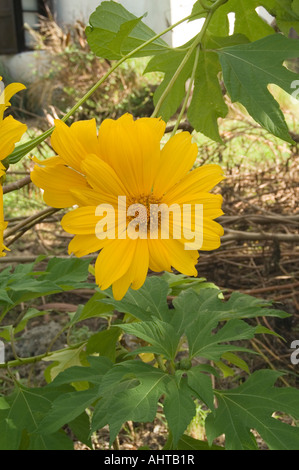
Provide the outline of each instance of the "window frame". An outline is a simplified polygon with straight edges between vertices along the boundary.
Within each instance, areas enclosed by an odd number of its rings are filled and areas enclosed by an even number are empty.
[[[12,55],[24,52],[33,50],[30,46],[26,45],[25,33],[24,24],[24,12],[36,12],[37,15],[48,16],[47,7],[52,11],[52,0],[37,0],[37,10],[29,10],[23,9],[22,0],[12,0],[12,13],[11,17],[13,18],[14,25],[14,31],[12,31],[12,35],[14,38],[14,46],[11,48],[3,48],[3,50],[0,54],[7,55]]]

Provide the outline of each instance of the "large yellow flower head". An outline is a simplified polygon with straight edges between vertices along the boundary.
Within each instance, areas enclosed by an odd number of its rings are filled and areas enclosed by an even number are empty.
[[[209,191],[224,178],[221,167],[212,163],[192,170],[198,151],[189,132],[181,132],[170,138],[161,150],[160,142],[165,130],[165,122],[155,118],[142,118],[134,121],[132,115],[126,114],[117,120],[105,119],[97,132],[95,120],[76,122],[69,127],[61,121],[56,121],[51,143],[58,156],[46,160],[35,166],[31,176],[33,182],[44,191],[44,199],[47,204],[56,208],[79,206],[64,216],[61,223],[65,231],[75,235],[69,245],[69,252],[79,257],[100,251],[95,264],[96,282],[103,291],[112,285],[113,294],[116,299],[121,299],[129,288],[138,289],[144,284],[149,268],[156,272],[176,270],[186,275],[197,276],[197,271],[195,267],[198,257],[198,250],[212,250],[219,247],[223,229],[214,219],[222,215],[222,197]],[[200,237],[194,237],[196,225],[196,207],[201,208]],[[149,228],[152,221],[155,228],[152,233]],[[184,214],[186,222],[176,216]],[[178,213],[172,212],[175,207]]]
[[[10,105],[10,100],[13,95],[27,87],[20,83],[13,83],[4,88],[2,80],[0,76],[0,257],[5,256],[4,249],[8,249],[3,245],[3,233],[7,225],[4,221],[3,208],[3,193],[1,180],[5,172],[5,168],[1,161],[5,159],[15,148],[15,143],[19,141],[26,130],[27,126],[17,121],[11,116],[4,118],[4,112]]]

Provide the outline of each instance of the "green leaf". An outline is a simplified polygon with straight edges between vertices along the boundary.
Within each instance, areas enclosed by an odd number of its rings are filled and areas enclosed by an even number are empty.
[[[44,434],[51,434],[69,422],[72,422],[86,410],[98,397],[97,388],[96,387],[85,390],[73,391],[63,394],[51,403],[51,408],[47,414],[45,414],[39,425],[37,432]]]
[[[188,43],[178,48],[164,52],[153,57],[149,62],[144,72],[144,73],[160,71],[164,73],[164,78],[161,84],[159,85],[154,94],[154,104],[156,105],[184,58],[193,41],[189,41]],[[163,102],[158,114],[167,122],[174,114],[180,106],[185,95],[185,84],[189,77],[191,77],[195,56],[195,52],[194,52],[184,66],[168,94]]]
[[[114,327],[108,330],[104,330],[97,333],[91,336],[88,341],[86,345],[86,352],[89,356],[89,354],[98,353],[102,356],[109,358],[113,362],[115,362],[116,348],[116,344],[121,333],[121,329]]]
[[[151,344],[154,347],[146,350],[157,354],[163,354],[167,359],[174,360],[181,335],[177,333],[173,326],[165,322],[156,319],[151,322],[132,323],[128,324],[122,324],[121,327],[126,333],[135,335],[136,336]]]
[[[256,11],[256,8],[262,4],[261,0],[244,0],[230,0],[219,8],[219,15],[224,15],[231,12],[235,13],[234,32],[243,34],[251,41],[255,41],[264,37],[275,33],[274,29],[265,21],[260,17]]]
[[[299,448],[299,428],[288,424],[272,417],[274,412],[284,412],[297,420],[299,416],[299,390],[289,387],[274,387],[274,383],[282,373],[271,370],[260,370],[253,373],[243,384],[236,388],[222,391],[215,391],[218,401],[218,407],[213,413],[209,414],[206,420],[206,430],[209,444],[220,434],[225,434],[225,446],[227,450],[236,450],[252,448],[252,437],[250,430],[255,429],[267,444],[271,450],[294,450]]]
[[[50,372],[50,376],[51,380],[52,380],[61,372],[70,367],[77,365],[81,365],[85,362],[86,354],[84,350],[86,344],[84,344],[78,348],[74,349],[67,349],[62,351],[56,352],[50,355],[43,358],[42,360],[48,362],[52,362],[55,364],[51,366]]]
[[[196,411],[195,403],[191,397],[190,390],[187,384],[186,378],[182,377],[180,381],[177,381],[175,377],[168,383],[164,403],[164,411],[173,439],[173,443],[175,447],[192,419],[195,415]]]
[[[185,333],[188,340],[190,357],[199,356],[218,361],[223,354],[229,351],[244,350],[243,348],[226,343],[229,341],[233,341],[252,338],[257,332],[256,328],[250,326],[241,320],[246,318],[250,318],[266,316],[277,316],[283,318],[289,315],[287,313],[274,309],[266,308],[270,306],[269,302],[236,292],[231,295],[229,301],[223,301],[220,296],[219,292],[215,289],[200,289],[198,293],[190,289],[181,292],[179,296],[173,300],[174,310],[172,319],[170,322],[177,332],[181,334]],[[227,322],[219,329],[219,322]]]
[[[91,366],[74,366],[65,370],[59,374],[49,386],[53,387],[57,387],[62,385],[86,381],[90,383],[95,385],[99,385],[102,380],[102,376],[112,367],[113,363],[106,357],[91,357],[93,356],[87,358],[88,362]]]
[[[210,282],[206,282],[206,278],[199,278],[189,277],[185,275],[181,274],[175,274],[166,272],[160,277],[166,281],[171,289],[170,295],[175,296],[179,295],[181,291],[186,289],[191,288],[196,292],[203,288],[210,288],[219,289],[215,284]]]
[[[5,399],[11,408],[0,411],[0,437],[0,448],[14,450],[18,450],[21,442],[23,431],[26,431],[30,439],[27,443],[29,449],[31,448],[44,450],[49,449],[49,450],[60,449],[62,445],[67,448],[72,448],[71,443],[65,434],[60,434],[63,444],[59,444],[59,442],[54,435],[47,437],[42,432],[37,435],[35,433],[43,417],[51,407],[51,403],[57,396],[64,395],[70,388],[65,386],[52,389],[46,387],[42,388],[28,388],[17,383],[14,392]]]
[[[0,302],[4,302],[8,304],[13,304],[13,302],[9,296],[6,291],[0,291]]]
[[[291,95],[292,90],[291,85],[294,80],[298,79],[298,75],[292,72],[283,66],[283,62],[287,59],[299,57],[299,45],[298,41],[287,38],[279,34],[275,34],[252,43],[229,47],[217,50],[220,60],[223,72],[223,79],[228,92],[233,102],[238,102],[242,104],[255,121],[274,135],[288,142],[292,142],[287,125],[279,105],[267,88],[269,84],[275,84]]]
[[[225,352],[221,357],[221,359],[223,359],[236,366],[249,374],[250,372],[249,368],[246,362],[235,354],[231,352]]]
[[[167,283],[156,276],[151,277],[148,277],[143,286],[138,290],[129,290],[121,301],[117,301],[114,299],[111,291],[107,291],[105,292],[109,299],[103,301],[112,305],[120,312],[129,313],[138,319],[146,321],[154,317],[166,322],[172,317],[167,304],[167,298],[169,287]]]
[[[48,263],[46,270],[44,274],[44,279],[48,280],[52,280],[55,284],[62,285],[68,285],[70,284],[75,285],[82,282],[86,281],[88,274],[88,267],[90,263],[90,259],[69,258],[65,259],[57,258],[52,258]]]
[[[106,316],[106,314],[110,314],[113,310],[113,306],[102,302],[102,299],[104,299],[107,297],[101,292],[96,292],[88,301],[84,306],[82,310],[78,310],[72,319],[71,322],[72,325],[78,322],[91,318],[101,316]]]
[[[189,353],[192,358],[196,356],[204,357],[211,360],[217,361],[225,352],[235,350],[244,351],[245,348],[225,343],[227,342],[254,338],[255,328],[248,325],[243,320],[231,320],[228,322],[214,334],[212,333],[212,329],[216,326],[215,319],[206,314],[202,314],[186,331],[189,345]]]
[[[169,376],[160,370],[142,362],[138,361],[126,361],[115,365],[104,377],[99,392],[103,398],[96,404],[92,420],[92,431],[96,431],[109,423],[110,435],[110,443],[112,443],[124,422],[130,420],[140,422],[152,422],[156,415],[158,400],[165,390],[165,384],[169,380]]]
[[[204,312],[208,313],[212,316],[217,315],[218,321],[226,321],[230,319],[239,319],[252,318],[266,316],[272,316],[281,318],[285,318],[291,315],[279,309],[271,308],[271,303],[270,301],[237,292],[233,292],[228,301],[223,301],[219,294],[216,290],[208,289],[202,289],[197,293],[190,289],[181,293],[173,302],[175,309],[184,312],[184,322],[186,327],[191,322],[194,316],[199,316]]]
[[[188,372],[187,370],[188,385],[190,389],[195,392],[197,398],[201,399],[212,411],[214,408],[214,396],[212,384],[210,376],[203,373],[206,370],[200,365],[192,367]]]
[[[298,0],[261,0],[260,4],[267,9],[270,14],[275,17],[277,25],[282,32],[287,36],[288,36],[291,28],[294,28],[299,34],[299,4]]]
[[[5,327],[0,327],[0,337],[6,339],[4,340],[10,341],[10,332],[13,328],[14,332],[14,334],[16,334],[23,330],[26,326],[29,320],[33,318],[47,314],[49,312],[43,311],[41,311],[34,308],[30,308],[26,313],[21,321],[17,326],[15,329],[12,324]]]
[[[46,435],[40,436],[42,435],[30,435],[30,443],[26,450],[73,450],[73,443],[63,430],[59,430],[58,432],[52,434]]]
[[[92,387],[87,390],[74,391],[73,387],[68,393],[61,394],[53,400],[49,409],[44,415],[39,425],[38,431],[44,434],[56,432],[62,426],[73,421],[79,416],[100,396],[99,391],[99,387],[102,381],[103,377],[112,366],[112,362],[108,358],[102,357],[89,357],[88,360],[90,367],[74,366],[64,371],[57,376],[52,383],[45,387],[46,390],[55,390],[62,386],[70,383],[74,384],[86,381],[90,383]]]
[[[70,428],[75,435],[78,440],[86,445],[90,448],[92,448],[92,442],[90,436],[90,419],[87,413],[84,411],[81,415],[77,416],[74,420],[68,423],[69,428]]]
[[[202,451],[200,450],[225,450],[224,447],[219,446],[215,445],[209,446],[208,442],[195,439],[190,436],[183,434],[175,447],[175,450]],[[170,436],[168,440],[163,449],[164,450],[173,450],[174,446],[172,437]],[[191,455],[190,458],[192,457]]]
[[[193,20],[202,18],[206,16],[207,12],[203,7],[200,1],[201,0],[197,0],[194,4],[191,13],[192,19],[191,17],[190,21]],[[197,16],[194,16],[195,15]]]
[[[0,410],[0,424],[1,422],[0,431],[1,429],[0,436],[0,450],[15,450],[19,449],[20,444],[22,435],[15,422],[7,416],[9,414]]]
[[[86,34],[89,45],[91,49],[97,56],[108,59],[120,59],[156,35],[152,30],[141,21],[142,17],[138,18],[134,15],[126,10],[122,5],[113,1],[103,1],[100,5],[90,17],[89,21],[90,25],[86,29]],[[158,38],[130,57],[141,57],[153,55],[169,48],[167,44],[162,39]]]
[[[10,309],[12,304],[17,305],[32,299],[51,294],[78,288],[95,287],[95,285],[85,283],[88,275],[88,271],[89,259],[75,259],[71,258],[65,259],[54,258],[49,261],[46,271],[34,272],[33,269],[35,263],[23,264],[18,265],[12,273],[10,267],[0,273],[0,292],[3,293],[1,301],[5,302],[4,314]]]
[[[227,115],[228,109],[224,101],[222,91],[219,82],[218,77],[221,67],[218,59],[214,52],[202,51],[199,56],[199,61],[195,76],[193,98],[188,109],[187,115],[191,125],[197,130],[213,140],[221,143],[222,140],[219,134],[217,119],[221,117],[223,118]]]

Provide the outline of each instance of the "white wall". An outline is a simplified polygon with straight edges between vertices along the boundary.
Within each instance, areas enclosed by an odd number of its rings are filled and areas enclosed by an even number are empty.
[[[176,22],[190,13],[196,0],[118,0],[126,9],[138,17],[147,14],[142,21],[157,33],[161,32],[172,24]],[[69,24],[79,19],[85,23],[87,23],[90,15],[102,1],[100,0],[54,0],[54,4],[58,22],[61,24]],[[190,23],[185,23],[163,37],[164,40],[175,47],[184,43],[195,35],[198,31],[199,25],[201,25],[201,19]]]
[[[197,34],[198,34],[203,24],[204,19],[200,19],[189,22],[185,22],[175,28],[172,35],[172,47],[178,47],[185,43],[191,39]],[[181,19],[191,14],[192,9],[195,2],[195,0],[170,0],[171,18],[170,17],[171,24],[175,24],[177,22]]]
[[[171,25],[171,0],[118,0],[125,8],[136,16],[139,17],[147,13],[147,15],[141,20],[157,33],[161,32]],[[170,32],[163,36],[163,39],[171,45],[172,41],[172,33]]]
[[[59,23],[71,24],[75,22],[76,20],[80,20],[86,23],[90,15],[97,7],[101,2],[101,0],[54,0],[53,2],[54,8],[55,13],[56,11],[56,17]]]

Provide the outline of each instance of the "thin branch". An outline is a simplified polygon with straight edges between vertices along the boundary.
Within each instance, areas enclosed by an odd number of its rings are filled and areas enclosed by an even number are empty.
[[[222,241],[235,240],[274,240],[286,242],[299,242],[299,234],[287,234],[283,233],[263,232],[246,232],[233,230],[229,229],[224,229],[227,234],[222,237]]]
[[[189,131],[187,132],[192,133],[194,129],[188,121],[184,121],[179,124],[178,129],[180,129],[184,131]],[[171,126],[167,126],[165,130],[165,133],[169,133],[173,131],[175,126],[173,125],[169,125]]]
[[[13,183],[8,184],[3,187],[3,194],[6,194],[13,191],[20,189],[25,186],[30,184],[31,182],[31,178],[29,174],[28,176]]]
[[[28,218],[18,224],[10,230],[6,230],[4,235],[5,239],[13,235],[24,228],[29,225],[33,222],[39,222],[44,219],[50,215],[52,215],[57,212],[61,210],[62,209],[48,208],[47,208]]]

